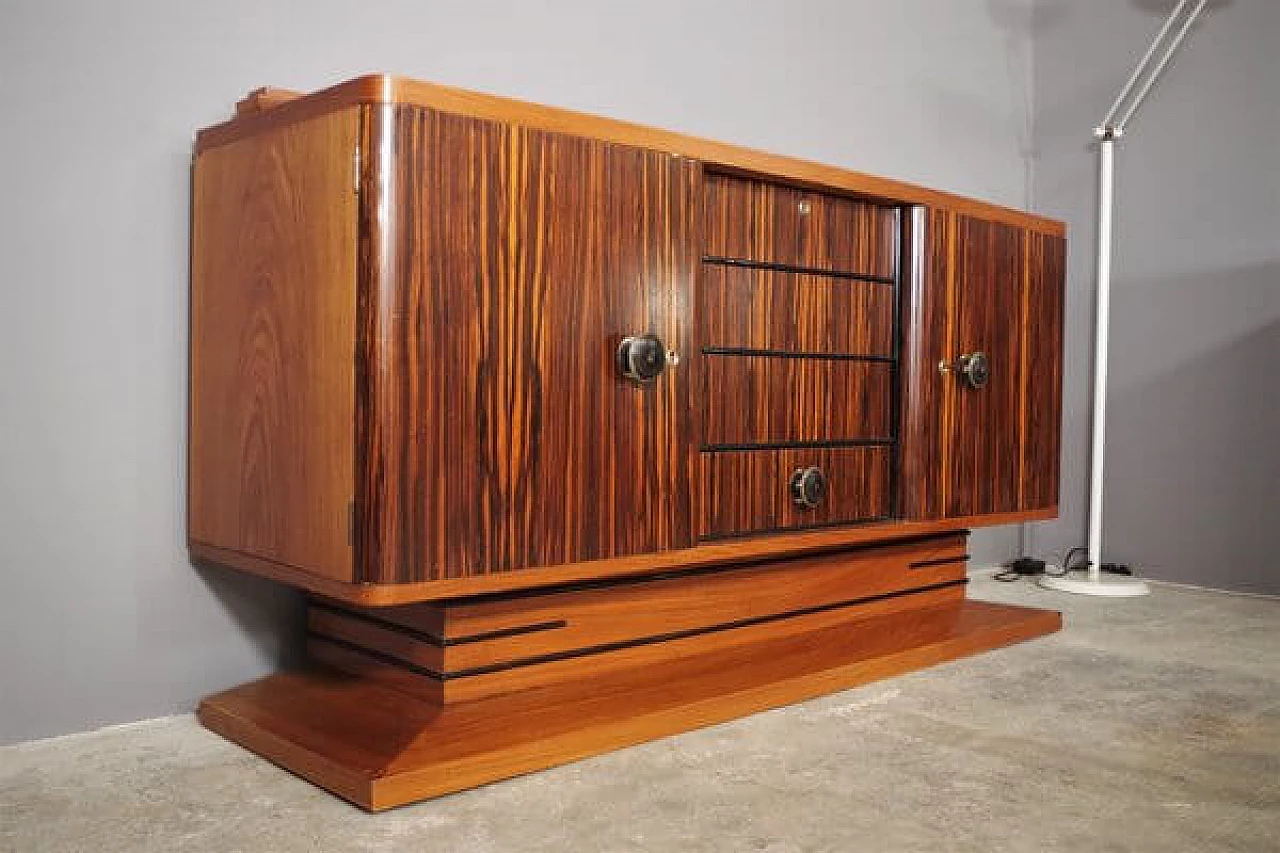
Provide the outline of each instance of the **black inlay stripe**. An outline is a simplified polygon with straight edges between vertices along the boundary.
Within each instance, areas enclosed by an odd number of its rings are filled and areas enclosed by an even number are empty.
[[[443,680],[489,674],[534,665],[686,638],[703,634],[714,633],[851,607],[883,600],[909,596],[968,584],[967,578],[910,589],[841,601],[783,612],[742,619],[710,626],[666,633],[635,639],[595,645],[568,651],[512,660],[501,663],[441,674]]]
[[[703,263],[779,272],[847,279],[871,283],[891,285],[896,284],[896,277],[810,267],[772,262],[714,256],[702,256]]]
[[[898,360],[893,355],[817,352],[753,348],[707,346],[700,349],[703,355],[781,358],[844,361],[856,361],[893,364]]]
[[[349,610],[313,600],[310,606],[338,615],[348,617],[409,636],[418,641],[441,648],[461,645],[567,627],[567,620],[552,620],[490,631],[454,638],[442,637],[381,618],[364,612]]]
[[[945,557],[913,562],[908,565],[912,569],[917,569],[937,566],[958,563],[964,563],[968,561],[971,555],[967,554],[957,556]]]
[[[709,626],[590,646],[560,652],[515,659],[505,662],[451,672],[439,673],[418,664],[315,632],[308,632],[311,637],[439,681],[491,674],[525,667],[686,638],[842,609],[889,599],[911,596],[968,584],[968,579],[959,579],[916,588],[846,600],[773,614],[758,616]]]
[[[534,598],[543,596],[635,585],[710,575],[757,567],[780,559],[776,554],[676,569],[644,574],[576,581],[527,589],[474,594],[440,601],[442,605],[455,606]],[[968,535],[970,531],[965,529],[931,533],[924,533],[895,537],[891,539],[848,544],[833,544],[805,550],[802,554],[792,554],[789,558],[801,559],[822,556],[837,552],[856,554],[877,549],[944,540],[949,537]],[[831,526],[841,526],[849,523],[840,521]]]
[[[357,645],[345,640],[309,630],[307,634],[309,641],[327,643],[386,664],[438,681],[443,680],[441,674],[421,665],[389,655],[380,651]]]
[[[794,441],[743,443],[725,443],[705,444],[700,446],[700,452],[724,452],[787,449],[813,449],[855,447],[873,447],[892,446],[896,444],[896,438],[873,438],[871,439],[841,439],[810,441]]]
[[[558,619],[501,629],[453,638],[444,638],[444,646],[449,647],[468,644],[545,631],[565,628],[569,624],[563,619]]]

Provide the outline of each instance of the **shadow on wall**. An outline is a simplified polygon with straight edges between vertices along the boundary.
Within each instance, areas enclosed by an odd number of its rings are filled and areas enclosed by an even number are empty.
[[[1280,595],[1280,571],[1275,560],[1280,548],[1280,387],[1276,369],[1280,353],[1280,267],[1280,262],[1155,282],[1123,283],[1116,290],[1115,313],[1134,334],[1131,340],[1118,343],[1131,353],[1116,353],[1115,365],[1130,375],[1116,376],[1109,402],[1105,541],[1109,559],[1132,563],[1140,573],[1158,579]]]
[[[255,649],[267,669],[298,668],[305,661],[305,599],[303,594],[287,586],[232,569],[199,561],[192,562],[199,577]]]

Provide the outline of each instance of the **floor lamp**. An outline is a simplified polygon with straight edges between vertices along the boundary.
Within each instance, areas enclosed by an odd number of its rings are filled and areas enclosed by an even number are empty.
[[[1147,96],[1209,0],[1180,0],[1115,100],[1103,121],[1093,130],[1099,149],[1099,198],[1098,219],[1092,435],[1090,484],[1087,577],[1079,578],[1068,575],[1042,576],[1040,584],[1050,589],[1097,596],[1128,597],[1145,595],[1150,591],[1146,583],[1132,578],[1104,579],[1101,569],[1108,349],[1112,248],[1112,230],[1114,175],[1114,150],[1128,123]]]

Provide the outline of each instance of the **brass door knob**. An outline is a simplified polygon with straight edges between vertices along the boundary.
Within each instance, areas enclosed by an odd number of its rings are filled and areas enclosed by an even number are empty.
[[[969,388],[980,389],[987,385],[990,377],[990,361],[987,354],[980,352],[962,355],[957,361],[957,371]]]
[[[668,364],[674,366],[679,363],[679,355],[673,351],[667,351],[661,339],[654,335],[626,336],[620,343],[616,353],[616,360],[619,371],[626,378],[639,383],[647,383],[656,379],[664,370]]]
[[[813,509],[820,505],[825,498],[828,490],[828,482],[825,474],[818,466],[812,466],[795,470],[790,479],[789,488],[793,502],[798,506],[804,509]]]
[[[963,355],[956,359],[954,363],[943,360],[938,363],[938,369],[941,374],[948,374],[954,371],[967,386],[974,389],[980,389],[989,383],[990,375],[990,359],[985,353],[977,352]]]

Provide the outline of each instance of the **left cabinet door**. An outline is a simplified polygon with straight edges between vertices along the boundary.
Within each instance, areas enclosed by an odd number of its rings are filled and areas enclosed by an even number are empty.
[[[687,383],[677,363],[643,384],[622,376],[616,355],[627,336],[652,336],[677,357],[686,348],[688,293],[696,261],[694,210],[700,171],[695,162],[647,150],[402,106],[370,111],[365,128],[364,260],[367,295],[361,306],[358,384],[358,542],[364,581],[382,583],[428,581],[611,558],[690,544],[690,431]]]

